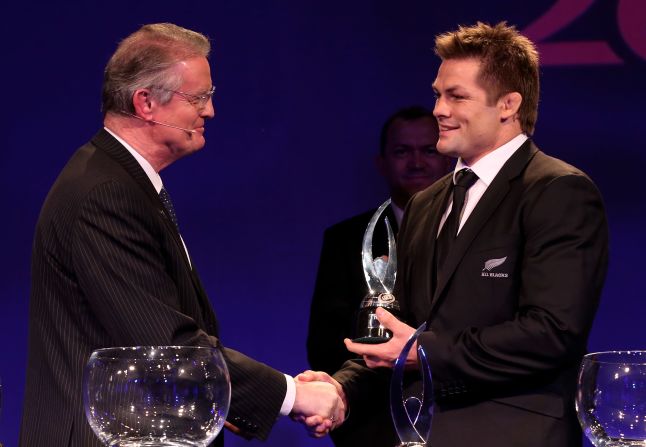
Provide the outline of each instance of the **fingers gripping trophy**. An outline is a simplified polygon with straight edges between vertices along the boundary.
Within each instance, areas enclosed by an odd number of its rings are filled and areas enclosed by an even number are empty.
[[[395,315],[399,315],[400,306],[392,293],[396,277],[396,263],[397,265],[395,238],[387,216],[384,221],[387,228],[388,242],[388,255],[386,260],[382,257],[373,258],[372,250],[373,236],[376,225],[383,212],[390,204],[392,200],[388,199],[377,210],[371,218],[364,234],[362,249],[362,259],[363,269],[368,289],[368,293],[362,301],[357,317],[355,337],[353,341],[361,343],[376,344],[386,342],[392,337],[392,333],[380,324],[375,312],[378,307],[385,308]]]

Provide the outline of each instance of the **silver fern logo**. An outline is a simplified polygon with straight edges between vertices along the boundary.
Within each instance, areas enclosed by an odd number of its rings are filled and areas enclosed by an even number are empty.
[[[506,261],[507,257],[499,258],[492,259],[485,261],[484,267],[481,273],[481,277],[488,277],[507,278],[509,273],[495,273],[490,271],[497,267],[498,267]]]

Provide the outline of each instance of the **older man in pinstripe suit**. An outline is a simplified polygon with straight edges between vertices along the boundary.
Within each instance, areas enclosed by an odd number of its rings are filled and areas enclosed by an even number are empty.
[[[210,46],[206,36],[171,24],[144,25],[121,43],[106,67],[103,88],[104,128],[74,154],[50,190],[39,217],[33,245],[28,371],[20,442],[22,446],[100,446],[84,417],[81,394],[82,370],[91,352],[100,347],[143,345],[188,345],[219,346],[217,320],[178,230],[177,221],[159,172],[176,160],[204,147],[204,122],[214,116],[212,82],[207,58]],[[311,434],[321,435],[344,419],[345,406],[335,387],[325,383],[301,383],[238,352],[223,348],[232,380],[232,400],[227,427],[246,437],[266,438],[279,414],[293,414],[310,425]],[[214,443],[222,445],[222,435]]]

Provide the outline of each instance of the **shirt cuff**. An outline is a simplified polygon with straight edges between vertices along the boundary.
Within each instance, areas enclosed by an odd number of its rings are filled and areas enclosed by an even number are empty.
[[[290,414],[293,408],[295,402],[296,392],[295,383],[294,378],[286,374],[284,374],[286,381],[287,386],[286,393],[285,397],[280,410],[280,415],[285,416]]]

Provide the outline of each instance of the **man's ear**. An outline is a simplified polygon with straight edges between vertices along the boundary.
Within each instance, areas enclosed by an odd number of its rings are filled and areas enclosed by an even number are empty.
[[[152,119],[153,102],[151,97],[151,93],[149,89],[137,89],[134,93],[132,98],[133,106],[135,111],[135,115],[147,121]]]
[[[505,94],[498,100],[498,104],[500,108],[501,114],[501,121],[507,121],[508,119],[517,117],[518,112],[522,101],[522,95],[517,92],[510,92]]]

